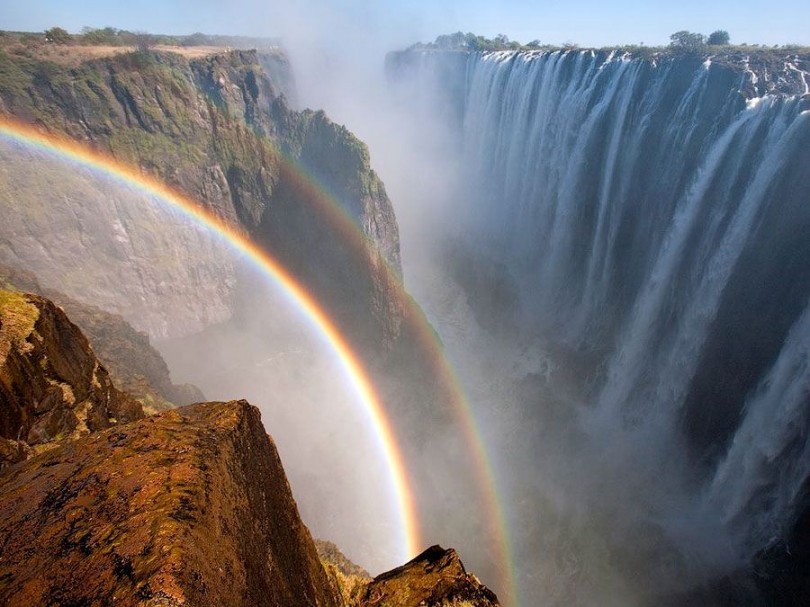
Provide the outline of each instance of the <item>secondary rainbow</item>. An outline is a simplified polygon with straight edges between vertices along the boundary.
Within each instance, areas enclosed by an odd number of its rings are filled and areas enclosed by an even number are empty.
[[[408,559],[418,553],[422,546],[415,501],[409,485],[404,460],[382,403],[362,363],[336,325],[314,298],[278,261],[251,241],[245,233],[205,210],[203,206],[185,195],[170,188],[155,178],[66,137],[40,131],[31,125],[0,115],[0,136],[101,172],[167,204],[186,215],[200,225],[220,235],[237,251],[255,264],[290,296],[324,337],[339,359],[352,383],[374,428],[389,469],[401,524],[402,540]],[[444,384],[470,449],[484,502],[488,528],[500,566],[501,584],[509,603],[515,605],[519,602],[512,561],[508,530],[496,487],[494,471],[470,405],[435,335],[420,310],[404,292],[400,296],[410,310],[421,345],[430,358]],[[362,234],[340,205],[292,160],[279,153],[282,166],[301,188],[309,192],[309,198],[320,202],[322,211],[328,213],[335,219],[334,226],[348,242],[358,247],[365,247]],[[396,274],[388,267],[391,276]]]
[[[484,439],[476,421],[476,417],[458,378],[445,354],[441,342],[419,306],[407,295],[397,274],[380,255],[379,261],[385,266],[392,285],[396,286],[398,299],[409,311],[407,315],[412,321],[422,354],[430,358],[431,367],[443,384],[445,393],[461,429],[473,462],[472,468],[476,474],[489,535],[499,566],[501,597],[504,605],[519,605],[520,601],[514,570],[508,527],[499,495],[494,467],[488,455]],[[280,168],[303,194],[302,199],[317,206],[317,211],[328,216],[332,220],[330,225],[340,236],[346,244],[354,246],[356,250],[362,252],[367,250],[366,237],[340,203],[291,158],[276,149],[280,162]]]
[[[392,480],[408,559],[417,553],[421,543],[414,501],[409,488],[405,466],[384,408],[362,364],[334,323],[315,300],[293,276],[272,257],[249,240],[247,236],[206,210],[202,206],[147,175],[142,174],[99,153],[65,138],[40,132],[28,125],[0,117],[0,136],[98,170],[170,205],[203,226],[221,235],[236,250],[251,260],[279,285],[293,299],[300,309],[322,334],[344,367],[371,421],[382,448]]]

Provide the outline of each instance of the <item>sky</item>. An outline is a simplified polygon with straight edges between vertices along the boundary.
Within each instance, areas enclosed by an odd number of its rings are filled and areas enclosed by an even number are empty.
[[[513,39],[525,42],[536,39],[549,44],[575,43],[584,46],[605,46],[615,44],[667,45],[671,33],[685,29],[706,34],[718,29],[728,30],[733,42],[770,45],[792,43],[810,45],[810,3],[806,0],[784,0],[774,7],[752,0],[669,0],[665,2],[638,0],[534,0],[299,0],[294,2],[274,0],[130,0],[124,2],[105,0],[0,0],[0,29],[38,31],[57,25],[77,33],[85,26],[106,27],[171,34],[205,33],[282,36],[305,29],[309,19],[319,21],[325,13],[338,24],[343,20],[381,32],[392,48],[434,39],[437,35],[462,30],[490,36],[502,33]]]

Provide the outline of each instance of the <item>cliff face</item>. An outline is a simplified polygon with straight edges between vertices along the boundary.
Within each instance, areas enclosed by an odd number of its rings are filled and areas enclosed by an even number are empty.
[[[114,387],[105,368],[98,362],[87,340],[76,326],[70,322],[64,312],[49,301],[37,296],[2,290],[0,294],[0,448],[0,466],[25,459],[33,448],[65,438],[78,436],[144,417],[141,405]]]
[[[324,573],[308,530],[301,522],[273,442],[265,434],[258,411],[243,401],[194,405],[96,434],[59,447],[14,468],[0,479],[0,544],[4,558],[0,562],[0,603],[9,606],[58,604],[107,605],[263,605],[272,606],[305,605],[331,607],[339,604]]]
[[[275,85],[260,65],[262,59],[254,51],[235,51],[190,61],[168,53],[132,53],[67,67],[4,52],[0,74],[0,102],[7,113],[51,131],[71,136],[157,177],[246,230],[289,265],[296,266],[300,276],[333,310],[340,310],[351,329],[377,322],[369,332],[372,342],[396,340],[397,322],[381,300],[394,298],[381,266],[384,261],[399,271],[399,239],[394,214],[382,184],[370,167],[367,148],[344,128],[330,122],[322,113],[291,111],[279,93],[286,85]],[[72,297],[123,315],[138,328],[158,337],[181,336],[227,318],[234,308],[235,273],[220,242],[166,219],[165,210],[129,210],[119,192],[110,206],[108,190],[84,197],[82,192],[101,188],[83,175],[66,180],[61,175],[30,197],[36,200],[29,211],[12,184],[24,168],[17,165],[3,176],[0,199],[12,221],[0,233],[0,259],[33,269],[48,286],[56,286]],[[366,237],[362,244],[350,243],[313,199],[312,176]],[[86,245],[91,238],[94,254],[87,260],[72,242]],[[122,267],[129,280],[111,280],[109,267]],[[22,152],[6,150],[10,162]],[[52,198],[59,191],[59,204]]]
[[[268,76],[273,85],[276,92],[286,98],[291,107],[298,108],[298,97],[295,77],[288,56],[280,49],[275,49],[260,49],[258,53],[259,63]]]

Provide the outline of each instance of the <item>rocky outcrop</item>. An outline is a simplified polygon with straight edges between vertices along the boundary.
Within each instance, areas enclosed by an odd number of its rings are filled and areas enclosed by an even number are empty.
[[[320,559],[324,562],[334,566],[343,574],[349,576],[355,576],[359,578],[364,578],[370,581],[371,577],[366,570],[349,560],[333,542],[325,540],[316,539],[315,544]]]
[[[436,605],[494,606],[494,595],[466,572],[454,552],[433,548],[405,566],[372,580],[366,571],[350,562],[332,542],[315,543],[302,523],[273,442],[265,435],[258,410],[244,401],[197,404],[145,418],[139,404],[116,389],[79,329],[50,301],[35,295],[0,289],[0,529],[0,605],[126,605],[174,607],[204,605],[278,605],[347,606],[376,605],[384,598],[391,607],[408,607],[429,599]],[[0,282],[39,288],[35,278],[28,273],[6,270]]]
[[[379,605],[390,605],[398,607],[418,607],[424,605],[438,606],[495,607],[499,604],[496,595],[485,586],[473,575],[467,573],[455,550],[433,546],[406,564],[376,577],[366,588],[358,600],[357,607],[371,607]]]
[[[63,311],[48,300],[34,295],[2,290],[0,294],[0,438],[3,442],[0,455],[0,467],[23,459],[32,453],[30,449],[65,438],[78,436],[144,417],[141,405],[115,388],[106,370],[99,362],[83,334],[67,317]]]
[[[307,528],[301,522],[275,446],[266,435],[257,410],[244,401],[192,405],[92,435],[54,449],[12,469],[0,482],[0,603],[10,607],[34,605],[138,606],[279,606],[299,605],[337,607],[339,600],[332,591]]]
[[[432,546],[407,564],[371,579],[368,573],[347,559],[333,543],[316,539],[318,552],[333,586],[341,595],[346,607],[373,607],[377,606],[400,607],[422,607],[426,605],[436,607],[495,607],[499,604],[496,595],[482,584],[475,576],[467,573],[455,550]]]
[[[151,344],[147,335],[136,330],[119,315],[109,313],[94,306],[81,303],[60,292],[50,289],[43,289],[33,274],[20,269],[0,265],[0,288],[33,293],[46,297],[63,309],[89,340],[95,354],[108,371],[115,386],[134,398],[151,410],[159,410],[206,400],[202,392],[196,386],[188,384],[173,384],[166,363],[160,354]]]
[[[368,572],[349,560],[334,543],[328,541],[315,539],[315,543],[317,551],[333,589],[341,598],[345,606],[355,606],[360,595],[364,592],[365,588],[372,579]]]

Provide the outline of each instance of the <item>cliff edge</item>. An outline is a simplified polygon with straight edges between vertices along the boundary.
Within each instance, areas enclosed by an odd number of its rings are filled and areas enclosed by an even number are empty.
[[[309,533],[301,521],[274,444],[265,434],[258,410],[243,401],[191,405],[64,444],[9,470],[0,480],[0,602],[8,607],[51,604],[180,606],[185,605],[290,605],[337,606],[340,602],[331,589]]]
[[[0,289],[0,604],[9,607],[41,605],[176,607],[185,605],[362,607],[384,603],[392,607],[429,604],[489,607],[497,604],[495,596],[465,571],[455,552],[433,547],[406,565],[372,580],[328,542],[315,544],[300,516],[274,443],[265,433],[258,410],[244,400],[195,404],[146,418],[140,404],[115,386],[79,328],[53,302],[37,295]]]
[[[374,578],[360,595],[356,607],[373,607],[379,605],[394,605],[398,607],[419,607],[425,605],[440,607],[498,607],[499,603],[495,594],[485,586],[473,575],[468,573],[455,550],[434,545],[404,565]]]

